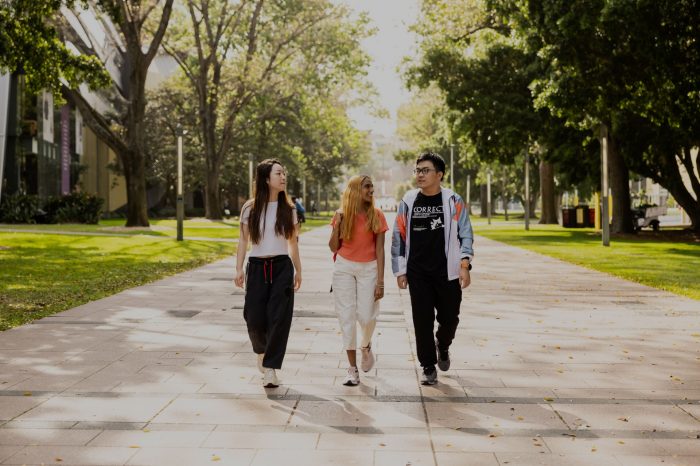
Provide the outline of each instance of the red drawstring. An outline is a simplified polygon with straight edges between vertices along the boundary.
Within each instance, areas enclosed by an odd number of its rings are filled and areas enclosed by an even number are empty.
[[[264,271],[263,269],[264,275],[264,282],[266,283],[272,283],[273,266],[273,262],[274,261],[265,259],[266,260],[263,260]],[[269,282],[267,280],[267,269],[268,263],[269,261],[270,271],[270,275]]]

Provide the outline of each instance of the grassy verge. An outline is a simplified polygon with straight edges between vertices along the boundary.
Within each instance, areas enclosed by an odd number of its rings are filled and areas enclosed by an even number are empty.
[[[302,232],[308,231],[315,228],[329,225],[332,218],[332,216],[316,216],[312,217],[306,216],[306,221],[302,225]]]
[[[96,299],[213,261],[235,253],[236,246],[230,243],[195,241],[175,242],[147,236],[116,237],[84,236],[68,236],[22,233],[0,233],[0,329],[4,330]]]
[[[71,224],[49,225],[23,224],[19,225],[7,224],[0,224],[0,232],[10,230],[44,231],[79,232],[124,235],[142,235],[175,237],[177,232],[177,221],[172,219],[150,220],[151,227],[141,228],[124,228],[124,219],[100,220],[98,225]],[[239,224],[237,220],[210,221],[205,219],[184,220],[183,229],[183,237],[222,238],[237,239],[239,235]]]
[[[557,225],[531,225],[530,231],[524,231],[522,223],[515,225],[503,224],[490,226],[478,220],[474,224],[475,234],[537,252],[569,262],[643,284],[700,300],[700,244],[689,239],[674,241],[648,235],[633,235],[621,237],[613,237],[609,247],[602,246],[600,234],[591,229],[564,229]]]

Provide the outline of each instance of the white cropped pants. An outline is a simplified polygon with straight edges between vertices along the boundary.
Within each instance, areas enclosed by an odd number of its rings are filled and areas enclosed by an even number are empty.
[[[365,262],[357,262],[346,259],[339,255],[336,259],[333,277],[333,290],[335,301],[335,307],[339,320],[343,337],[344,350],[356,350],[357,330],[358,323],[361,330],[361,346],[366,347],[370,342],[376,325],[376,321],[379,311],[379,301],[374,300],[374,291],[377,280],[377,261]]]

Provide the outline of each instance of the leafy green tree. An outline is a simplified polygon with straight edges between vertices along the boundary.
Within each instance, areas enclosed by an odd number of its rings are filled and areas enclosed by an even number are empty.
[[[243,148],[244,153],[232,154],[232,149],[250,129],[256,136],[266,132],[265,124],[275,119],[270,116],[299,93],[314,92],[322,93],[338,89],[338,83],[348,84],[357,81],[367,63],[367,58],[359,46],[359,41],[368,34],[365,17],[353,22],[348,19],[348,10],[341,6],[335,6],[326,0],[297,0],[278,2],[260,0],[231,2],[222,0],[187,0],[186,8],[187,21],[179,20],[167,41],[167,50],[175,57],[196,91],[199,123],[206,163],[206,208],[208,218],[221,218],[220,184],[222,168],[229,156],[237,156],[239,161],[247,160],[245,153],[261,153],[257,144]]]
[[[26,74],[29,87],[35,91],[45,86],[62,93],[64,97],[81,111],[87,125],[116,152],[127,185],[127,226],[148,226],[145,174],[144,138],[145,86],[148,69],[158,50],[169,21],[173,0],[98,0],[94,2],[67,0],[14,0],[10,3],[4,1],[0,10],[0,67]],[[83,81],[89,83],[93,89],[108,86],[109,76],[100,65],[110,57],[99,56],[92,45],[85,42],[65,20],[59,10],[63,6],[72,8],[78,16],[81,9],[90,8],[109,18],[116,27],[119,38],[114,45],[117,57],[110,89],[99,92],[111,103],[112,109],[108,114],[95,106],[78,87]],[[67,39],[80,52],[74,55],[64,43]],[[153,25],[152,34],[145,32]]]
[[[697,40],[698,8],[694,1],[610,0],[583,1],[547,0],[500,1],[489,2],[517,32],[522,39],[547,65],[547,72],[533,87],[538,103],[573,125],[593,131],[603,124],[609,132],[611,186],[613,191],[613,231],[630,231],[632,227],[629,208],[628,167],[649,176],[669,189],[693,219],[693,228],[700,228],[700,212],[696,187],[700,190],[700,180],[691,169],[690,190],[682,183],[679,168],[697,163],[690,148],[698,146],[697,108],[698,100],[698,59]],[[637,140],[641,133],[644,144]]]
[[[508,35],[509,29],[499,24],[492,14],[487,14],[482,4],[468,0],[433,0],[424,3],[424,18],[417,28],[424,36],[420,61],[408,69],[408,82],[426,88],[434,83],[443,91],[446,106],[458,115],[453,130],[468,139],[481,160],[506,165],[515,164],[519,167],[510,172],[524,174],[522,167],[524,151],[533,154],[533,161],[541,164],[540,175],[547,177],[542,182],[542,223],[557,223],[557,215],[555,207],[554,171],[574,175],[560,178],[579,182],[588,171],[572,171],[582,163],[571,166],[557,160],[560,146],[575,147],[585,139],[582,131],[562,130],[566,122],[551,115],[547,108],[536,110],[530,86],[531,82],[542,75],[543,68],[535,53],[526,51]],[[460,21],[439,22],[447,7],[456,8],[458,4],[462,5],[461,11],[468,11],[469,17],[462,17]],[[524,190],[521,177],[514,194]],[[584,158],[584,150],[579,150],[579,158]]]
[[[145,86],[149,68],[159,49],[171,15],[173,0],[147,0],[136,2],[125,0],[100,0],[96,4],[99,12],[106,15],[116,27],[119,38],[115,46],[119,66],[114,68],[113,83],[110,89],[102,92],[102,96],[113,106],[109,113],[97,107],[78,89],[63,84],[63,95],[80,110],[87,125],[117,154],[121,170],[126,180],[127,202],[126,226],[149,226],[147,213],[145,136],[148,129],[144,124],[147,99]],[[96,53],[92,47],[75,37],[74,44],[85,53]],[[108,56],[99,58],[107,61]]]
[[[62,79],[66,80],[71,87],[76,88],[82,83],[87,83],[93,89],[109,85],[109,77],[98,58],[85,54],[75,54],[66,45],[60,33],[60,25],[63,19],[59,9],[63,6],[72,7],[76,2],[72,0],[14,0],[0,2],[0,70],[24,74],[28,92],[36,93],[45,87],[60,92]]]

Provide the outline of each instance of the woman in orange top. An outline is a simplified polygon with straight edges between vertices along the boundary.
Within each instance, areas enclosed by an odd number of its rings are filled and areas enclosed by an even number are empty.
[[[373,194],[374,190],[371,178],[365,175],[351,177],[343,194],[341,208],[335,215],[331,223],[333,229],[329,243],[331,250],[337,253],[333,277],[333,290],[335,297],[335,305],[343,336],[343,343],[350,363],[344,385],[354,386],[359,384],[359,374],[356,361],[356,328],[359,323],[361,330],[361,347],[362,357],[361,366],[364,372],[370,371],[374,365],[375,358],[371,346],[371,340],[376,324],[376,320],[379,310],[379,301],[384,295],[384,235],[388,228],[385,217],[381,210],[374,207]]]

